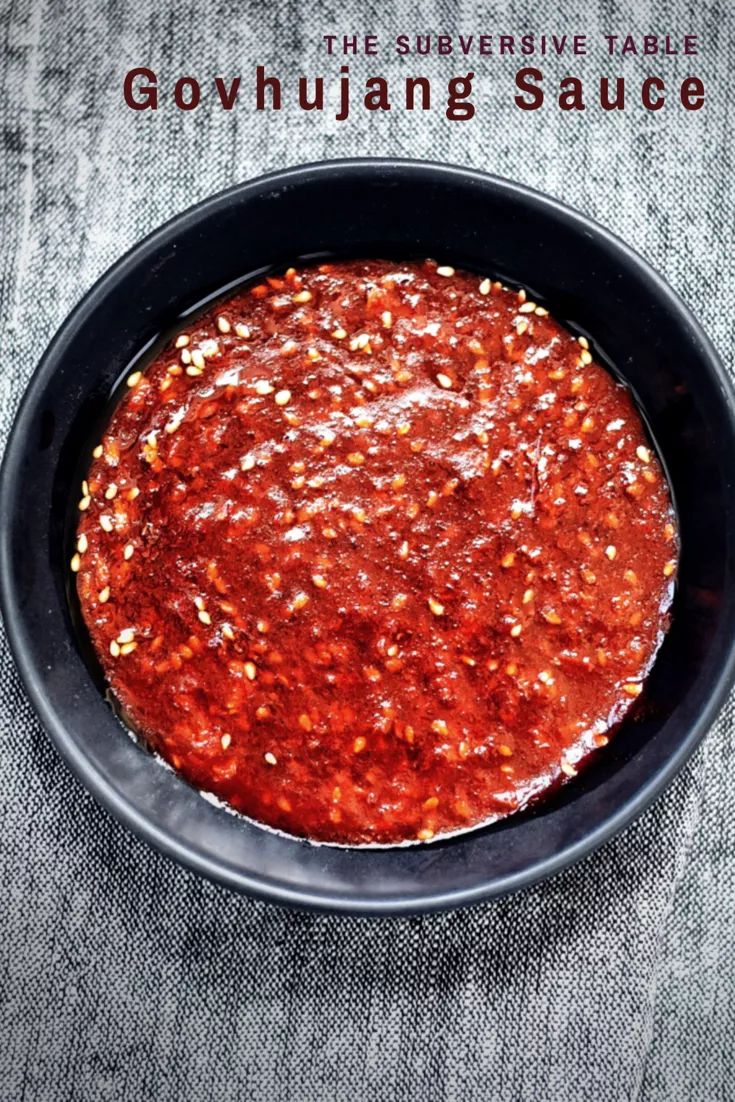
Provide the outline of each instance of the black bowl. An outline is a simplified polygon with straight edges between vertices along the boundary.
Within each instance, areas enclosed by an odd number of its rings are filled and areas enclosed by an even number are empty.
[[[0,486],[0,596],[9,639],[30,698],[61,753],[91,792],[121,820],[168,855],[225,885],[289,904],[376,914],[438,909],[499,895],[546,877],[598,847],[648,806],[686,761],[714,719],[734,675],[735,561],[733,557],[735,402],[726,374],[698,324],[668,286],[622,242],[561,203],[517,185],[465,169],[414,162],[366,160],[319,164],[280,172],[231,189],[177,217],[133,249],[96,284],[59,330],[29,385],[5,455]],[[668,469],[680,518],[683,551],[673,621],[647,686],[646,703],[579,777],[527,812],[493,826],[425,846],[372,850],[318,846],[276,834],[213,805],[134,742],[115,718],[92,674],[69,602],[70,518],[78,496],[79,464],[93,428],[98,430],[116,380],[191,308],[255,271],[324,255],[431,257],[531,288],[558,318],[592,337],[596,351],[632,386]]]

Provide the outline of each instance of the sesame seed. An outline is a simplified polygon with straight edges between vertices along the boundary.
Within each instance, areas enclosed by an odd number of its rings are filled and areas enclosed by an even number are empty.
[[[393,319],[392,315],[390,311],[387,310],[382,312],[381,317],[381,322],[384,328],[390,329],[393,323]]]
[[[651,456],[649,449],[646,447],[641,445],[636,448],[636,454],[639,460],[647,465],[650,462]]]
[[[274,399],[277,406],[286,406],[289,402],[291,398],[291,391],[284,389],[277,392]]]
[[[127,385],[129,388],[133,388],[138,385],[142,378],[142,371],[134,371],[127,379]]]
[[[455,275],[455,270],[452,266],[438,266],[435,273],[440,276],[449,278]]]
[[[399,557],[404,560],[408,558],[409,552],[409,546],[408,542],[404,540],[401,544],[398,553]]]
[[[244,665],[244,670],[247,678],[251,681],[255,680],[257,673],[257,668],[255,664],[251,661],[247,661]]]
[[[359,754],[365,749],[366,745],[366,738],[363,736],[358,736],[354,741],[353,746],[353,750],[355,754]]]
[[[673,575],[675,571],[675,563],[672,561],[668,561],[665,565],[663,569],[663,573],[665,577],[669,577]]]
[[[203,369],[205,365],[205,359],[203,351],[200,349],[194,349],[191,353],[191,362],[196,368]]]
[[[110,594],[110,586],[105,586],[98,594],[98,599],[99,603],[104,604],[109,600]]]
[[[592,363],[593,359],[592,354],[587,349],[583,349],[580,356],[581,363],[586,366]]]
[[[613,545],[608,545],[605,549],[605,555],[610,561],[614,560],[617,554],[617,548]]]
[[[485,278],[480,284],[479,287],[479,291],[481,295],[485,296],[489,294],[491,289],[491,282],[489,278]]]
[[[117,493],[117,484],[113,482],[108,487],[104,495],[107,500],[113,500]]]
[[[445,374],[440,373],[436,375],[436,380],[441,387],[445,389],[451,389],[453,386],[453,381],[450,377]]]
[[[103,454],[103,445],[99,443],[94,449],[92,454],[94,458],[101,458]]]
[[[203,373],[203,367],[193,366],[188,366],[186,369],[186,374],[190,377],[200,377]]]
[[[75,573],[80,570],[81,562],[81,558],[79,553],[75,553],[72,558],[70,564],[71,570]]]
[[[339,327],[332,331],[332,337],[337,340],[344,340],[347,336],[347,332],[343,328]]]
[[[537,306],[534,312],[536,316],[543,317],[548,316],[549,311],[545,308],[541,306]]]
[[[116,640],[112,640],[109,645],[109,651],[113,657],[120,657],[120,646]]]
[[[124,549],[124,559],[127,561],[131,559],[134,553],[134,544],[127,544]]]
[[[318,574],[314,574],[312,577],[312,581],[314,585],[318,588],[323,589],[327,587],[327,581],[322,575]]]
[[[120,646],[120,655],[125,656],[133,652],[137,647],[138,643],[134,641],[130,641],[125,643]]]
[[[109,533],[113,531],[114,525],[112,517],[107,514],[102,514],[99,519],[100,525],[105,532]]]
[[[347,455],[347,461],[349,465],[354,466],[360,466],[364,464],[365,460],[365,456],[360,452],[352,452]]]
[[[225,316],[220,315],[217,319],[217,327],[220,333],[226,334],[231,331],[231,326],[229,321]]]
[[[425,827],[420,829],[417,833],[417,839],[423,841],[427,841],[431,840],[434,836],[434,830],[428,827]]]
[[[200,347],[202,355],[207,358],[213,358],[219,351],[219,345],[216,339],[206,339],[200,342]],[[192,354],[192,358],[194,358],[194,354]]]
[[[273,766],[277,765],[277,758],[270,750],[264,754],[264,759],[269,765]]]
[[[303,730],[309,732],[313,729],[313,725],[310,717],[307,713],[303,713],[299,715],[298,720],[299,724]]]
[[[231,733],[226,733],[221,736],[220,742],[223,750],[227,750],[231,743]]]
[[[522,604],[529,604],[533,599],[534,595],[534,591],[531,587],[524,592],[522,600]]]
[[[222,627],[222,635],[230,641],[234,640],[235,636],[234,632],[230,625],[224,624]]]
[[[85,533],[81,533],[78,538],[77,543],[77,549],[80,554],[84,554],[88,548],[88,539]]]
[[[180,334],[177,338],[175,344],[175,348],[180,349],[186,347],[189,343],[190,339],[187,334]]]
[[[586,350],[589,348],[589,343],[586,337],[580,335],[577,339],[581,347]]]
[[[512,626],[510,633],[511,637],[516,638],[520,636],[523,629],[521,623],[517,623]]]
[[[523,335],[527,331],[528,327],[528,322],[525,320],[521,320],[516,327],[516,331],[518,335]]]
[[[530,301],[526,301],[518,308],[518,312],[522,314],[527,314],[534,313],[537,307],[536,303]]]
[[[165,426],[165,432],[168,434],[172,434],[178,430],[184,419],[185,415],[185,410],[182,408],[176,412]]]
[[[247,339],[251,337],[251,332],[250,328],[246,325],[242,323],[236,323],[234,328],[237,336],[243,339]]]
[[[305,289],[299,292],[292,297],[292,301],[297,304],[302,304],[310,302],[312,299],[312,295],[310,291]]]
[[[639,696],[643,689],[642,684],[634,682],[626,683],[622,686],[624,692],[631,697],[635,697]]]
[[[513,566],[515,559],[515,555],[512,551],[504,555],[502,559],[500,564],[502,568],[507,569]]]
[[[89,506],[91,503],[91,495],[85,495],[80,501],[78,505],[79,511],[84,511],[89,508]]]
[[[274,388],[268,380],[259,380],[254,387],[256,394],[263,396],[273,393]]]
[[[291,605],[292,610],[296,611],[300,610],[308,605],[310,598],[306,593],[300,592],[294,598]]]
[[[282,346],[280,352],[282,356],[288,357],[292,356],[297,352],[298,348],[297,342],[289,338]]]
[[[442,616],[445,610],[444,605],[434,598],[430,596],[427,603],[432,613],[436,616]]]
[[[198,613],[198,618],[201,623],[205,625],[211,625],[211,616],[205,609],[201,609]]]
[[[188,348],[184,348],[181,352],[180,357],[181,363],[185,365],[189,365],[192,361],[192,357],[191,353]]]
[[[562,772],[569,777],[573,777],[577,775],[577,771],[575,767],[569,762],[565,759],[562,759],[561,764],[560,762]]]

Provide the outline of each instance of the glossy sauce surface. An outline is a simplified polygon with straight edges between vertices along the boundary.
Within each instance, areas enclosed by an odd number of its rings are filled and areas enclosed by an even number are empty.
[[[259,821],[300,836],[344,843],[421,841],[502,817],[576,772],[579,762],[607,738],[637,698],[666,628],[678,557],[675,518],[665,478],[628,392],[595,362],[584,338],[578,340],[520,292],[434,263],[394,263],[375,260],[288,271],[222,301],[171,341],[143,373],[133,374],[92,461],[81,501],[75,569],[82,612],[109,683],[128,716],[150,744],[192,783]]]

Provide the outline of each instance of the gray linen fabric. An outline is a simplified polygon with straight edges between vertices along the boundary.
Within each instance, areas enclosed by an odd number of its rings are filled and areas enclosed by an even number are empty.
[[[734,1097],[732,1035],[735,1028],[735,827],[731,811],[733,706],[729,706],[697,755],[666,795],[623,836],[552,882],[500,903],[444,915],[382,922],[294,913],[229,894],[170,864],[113,822],[72,778],[31,713],[5,645],[0,650],[0,808],[2,813],[0,939],[0,1099],[36,1102],[171,1099],[480,1100],[720,1100]],[[453,161],[502,173],[562,197],[632,242],[689,301],[729,363],[735,303],[732,74],[735,10],[730,1],[647,0],[623,6],[617,0],[401,4],[391,11],[376,3],[201,2],[168,0],[148,7],[139,0],[6,0],[2,5],[2,329],[0,420],[4,437],[29,374],[55,328],[91,282],[130,245],[168,217],[222,187],[284,164],[353,154],[404,155]],[[426,72],[437,82],[472,68],[478,73],[478,116],[470,123],[449,123],[438,113],[355,114],[349,124],[292,110],[256,116],[247,102],[227,114],[208,105],[182,116],[170,104],[171,76],[249,75],[258,61],[276,73],[336,71],[318,52],[322,32],[523,31],[698,32],[704,52],[696,59],[606,61],[598,48],[586,59],[541,62],[548,81],[566,72],[682,75],[697,71],[707,83],[707,107],[693,115],[672,106],[652,116],[632,101],[625,113],[564,115],[552,108],[523,115],[511,105],[514,59],[421,59],[410,66],[390,55],[351,63],[354,74]],[[166,105],[156,113],[132,113],[121,106],[122,75],[137,64],[151,64],[170,84]]]

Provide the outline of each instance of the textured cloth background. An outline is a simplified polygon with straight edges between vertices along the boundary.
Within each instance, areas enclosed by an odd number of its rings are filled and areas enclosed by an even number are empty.
[[[113,822],[70,777],[27,704],[6,647],[0,653],[0,1099],[36,1102],[199,1099],[390,1100],[721,1100],[735,1097],[732,1036],[735,1029],[735,827],[731,811],[733,782],[732,704],[674,787],[637,824],[582,865],[523,895],[463,912],[411,919],[375,921],[292,913],[227,893],[170,864]],[[562,197],[632,242],[691,304],[729,363],[735,305],[732,79],[735,9],[730,1],[653,0],[625,5],[612,0],[410,4],[345,3],[162,2],[149,8],[139,0],[2,0],[2,336],[0,413],[4,438],[29,374],[55,328],[96,277],[141,236],[197,199],[267,169],[324,157],[387,154],[450,160],[508,175]],[[317,50],[322,32],[521,31],[698,32],[704,53],[697,59],[607,61],[597,47],[587,59],[541,62],[548,81],[568,70],[585,74],[661,72],[667,79],[697,71],[707,83],[707,107],[694,115],[673,107],[648,115],[632,100],[625,113],[560,114],[554,107],[525,115],[512,106],[513,59],[421,59],[412,66],[440,81],[471,68],[478,72],[479,114],[471,123],[448,123],[440,114],[356,114],[348,124],[291,110],[257,116],[244,102],[229,114],[207,106],[183,116],[168,103],[156,113],[134,113],[122,107],[121,77],[133,65],[150,64],[163,76],[251,73],[257,61],[280,73],[337,71]],[[401,75],[409,66],[387,53],[351,69]]]

